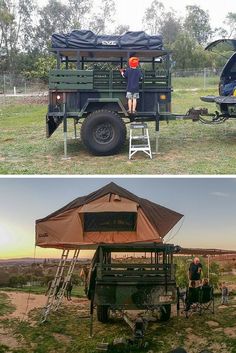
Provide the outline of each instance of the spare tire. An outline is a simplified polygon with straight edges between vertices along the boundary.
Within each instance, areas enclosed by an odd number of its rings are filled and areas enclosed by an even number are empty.
[[[112,155],[118,153],[124,144],[126,139],[126,127],[123,120],[121,119],[119,115],[114,112],[109,111],[105,110],[100,110],[92,113],[85,119],[82,125],[81,130],[81,138],[83,142],[89,151],[91,153],[98,156]]]

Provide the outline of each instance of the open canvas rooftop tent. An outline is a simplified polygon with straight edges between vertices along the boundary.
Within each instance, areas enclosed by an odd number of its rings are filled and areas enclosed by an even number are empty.
[[[70,249],[95,247],[100,244],[109,243],[115,244],[143,242],[161,242],[165,236],[183,216],[183,215],[145,199],[139,197],[113,183],[111,183],[86,196],[80,197],[76,199],[67,205],[44,218],[36,221],[36,245],[41,247],[50,248],[65,248]]]

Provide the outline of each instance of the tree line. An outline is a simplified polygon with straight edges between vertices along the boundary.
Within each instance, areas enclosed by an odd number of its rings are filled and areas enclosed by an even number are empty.
[[[42,70],[47,71],[52,61],[49,57],[50,40],[53,33],[67,33],[75,29],[89,29],[98,34],[122,34],[129,30],[129,25],[116,24],[112,14],[116,13],[115,0],[106,0],[100,1],[100,6],[95,6],[94,0],[68,0],[66,4],[58,0],[48,0],[47,4],[41,7],[35,0],[0,0],[0,73],[10,72],[16,74],[24,74],[30,77],[42,77]],[[167,10],[161,1],[153,0],[150,6],[146,8],[142,19],[143,29],[150,34],[162,34],[165,48],[171,50],[173,66],[177,69],[212,67],[221,67],[226,59],[204,51],[204,47],[213,37],[224,38],[233,38],[236,34],[236,13],[230,12],[226,15],[225,20],[218,28],[212,28],[210,22],[210,16],[208,12],[195,5],[186,7],[186,14],[184,18],[180,17],[173,9]],[[227,47],[222,50],[228,51]]]

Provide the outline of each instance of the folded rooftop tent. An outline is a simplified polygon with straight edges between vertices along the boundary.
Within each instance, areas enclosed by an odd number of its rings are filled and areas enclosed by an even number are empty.
[[[163,46],[162,35],[149,35],[142,31],[138,31],[134,32],[130,31],[122,35],[95,35],[92,31],[88,30],[73,30],[72,32],[67,34],[59,33],[54,33],[51,40],[52,48],[56,48],[81,49],[85,50],[88,49],[109,49],[120,50],[124,49],[137,50],[162,50]]]
[[[110,183],[102,188],[86,196],[78,198],[62,208],[42,219],[36,220],[36,245],[41,247],[50,248],[64,248],[73,249],[77,247],[89,248],[89,247],[100,244],[114,244],[144,242],[161,242],[164,237],[184,215],[139,197],[113,183]]]

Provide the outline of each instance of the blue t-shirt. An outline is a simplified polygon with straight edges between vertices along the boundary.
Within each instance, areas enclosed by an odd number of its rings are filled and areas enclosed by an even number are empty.
[[[200,280],[201,275],[201,271],[202,267],[201,263],[195,264],[193,262],[190,264],[189,271],[189,279],[192,280]]]
[[[127,92],[136,93],[140,92],[139,91],[139,80],[142,79],[142,74],[141,70],[137,68],[135,69],[131,68],[127,68],[125,72],[124,73],[124,77],[127,78],[128,81],[127,86]]]

